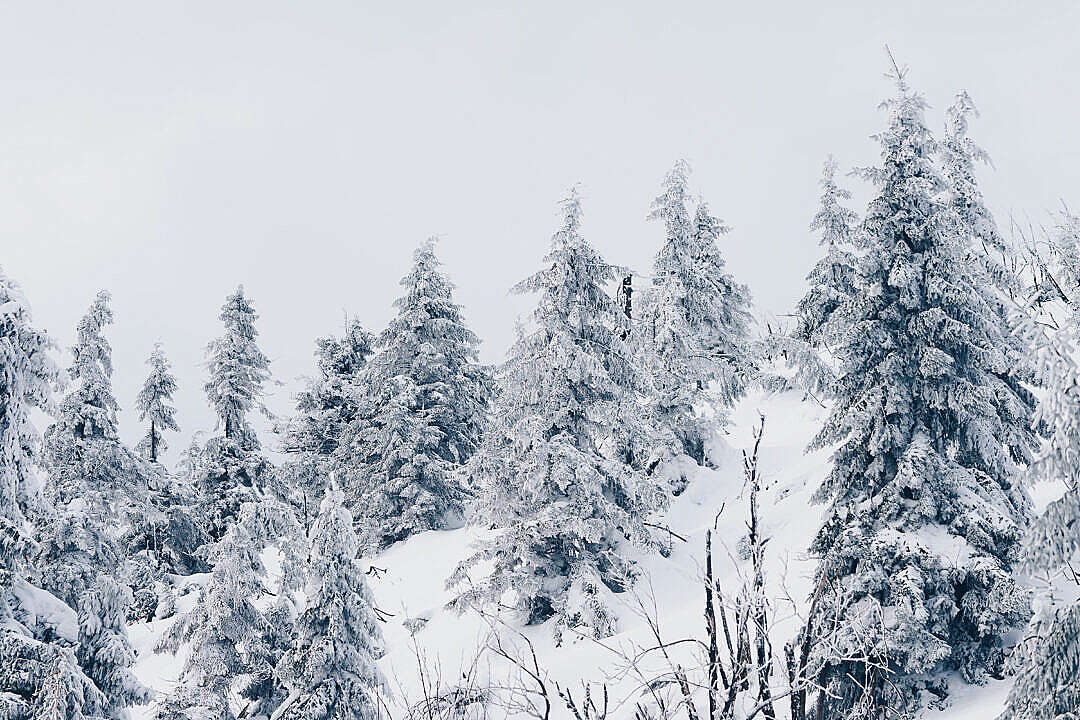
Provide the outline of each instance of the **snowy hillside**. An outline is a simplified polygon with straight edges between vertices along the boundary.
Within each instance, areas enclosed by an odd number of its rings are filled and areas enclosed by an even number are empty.
[[[746,496],[740,452],[752,445],[752,433],[761,413],[767,420],[760,452],[763,486],[761,517],[767,538],[767,594],[775,599],[773,645],[779,649],[796,633],[809,594],[814,566],[805,551],[821,521],[822,507],[810,503],[810,496],[827,467],[829,451],[803,452],[824,417],[824,409],[795,392],[772,394],[755,392],[737,404],[728,436],[713,452],[720,461],[715,469],[698,469],[686,491],[675,499],[663,522],[687,541],[673,540],[671,557],[639,556],[644,575],[632,591],[619,598],[619,634],[600,641],[581,639],[555,647],[550,626],[523,627],[508,618],[508,626],[495,628],[512,647],[525,649],[515,633],[520,630],[535,647],[539,665],[552,683],[576,692],[586,682],[597,692],[606,683],[612,704],[611,718],[632,718],[642,679],[627,669],[623,654],[655,645],[638,603],[656,608],[665,641],[704,636],[702,621],[703,544],[706,530],[716,524],[715,572],[724,588],[737,588],[749,565],[738,557],[738,544],[746,536]],[[491,642],[492,623],[468,611],[462,616],[444,607],[451,598],[443,583],[480,535],[475,528],[421,533],[364,562],[378,569],[368,577],[379,609],[389,615],[383,627],[388,651],[380,666],[390,682],[394,717],[401,717],[405,704],[416,704],[437,684],[443,692],[461,681],[463,673],[504,679],[513,675],[513,667],[481,649]],[[135,670],[140,679],[160,693],[169,692],[180,670],[181,657],[153,653],[153,647],[174,619],[131,626],[131,636],[139,654]],[[957,683],[950,709],[926,715],[951,720],[983,720],[999,713],[1010,683],[1003,682],[977,688]],[[690,669],[701,665],[701,657],[676,645],[671,655]],[[570,717],[556,697],[552,717]],[[196,597],[193,592],[180,601],[180,609],[187,609]],[[150,717],[150,707],[136,708],[135,719]],[[663,662],[642,665],[661,671]],[[782,717],[786,715],[786,702],[777,703]]]

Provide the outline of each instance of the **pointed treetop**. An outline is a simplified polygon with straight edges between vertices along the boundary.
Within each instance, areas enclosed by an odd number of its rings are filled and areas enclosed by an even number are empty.
[[[687,210],[689,176],[691,172],[690,164],[684,159],[679,159],[667,174],[662,184],[662,193],[653,200],[647,219],[659,219],[664,221],[669,236],[680,238],[690,232],[690,221]]]
[[[219,317],[225,325],[225,334],[210,343],[207,349],[210,380],[204,387],[211,404],[214,408],[227,438],[236,439],[253,448],[259,445],[253,429],[248,425],[246,417],[248,411],[255,407],[269,414],[260,400],[264,392],[263,385],[269,378],[269,360],[255,343],[258,333],[254,322],[259,317],[240,284],[235,292],[227,297]]]
[[[884,48],[889,60],[892,69],[885,76],[895,81],[900,95],[906,95],[910,89],[907,83],[907,76],[909,72],[908,66],[904,65],[902,66],[898,64],[892,52],[887,43],[885,43]]]
[[[101,373],[107,378],[111,377],[113,369],[111,358],[111,349],[101,334],[105,326],[113,323],[113,315],[109,304],[112,296],[103,289],[96,296],[90,307],[77,326],[77,341],[72,351],[74,356],[73,364],[69,371],[73,378],[89,379]]]
[[[946,109],[946,138],[951,146],[948,153],[956,159],[957,155],[962,154],[967,156],[967,162],[976,161],[983,162],[993,167],[993,163],[988,153],[968,137],[969,123],[969,117],[977,119],[980,115],[972,99],[966,90],[961,89],[956,94],[954,103]]]
[[[855,212],[841,204],[841,201],[850,200],[852,196],[850,191],[838,185],[835,179],[835,173],[838,166],[834,157],[830,154],[824,163],[821,180],[818,182],[822,190],[819,210],[815,215],[810,225],[810,231],[823,231],[819,245],[831,247],[838,243],[846,242],[850,237],[852,225],[856,222],[858,217]]]
[[[581,204],[582,196],[580,183],[575,183],[569,188],[565,197],[560,201],[559,205],[563,212],[564,222],[562,230],[555,234],[554,240],[562,239],[563,242],[579,233],[582,213]]]

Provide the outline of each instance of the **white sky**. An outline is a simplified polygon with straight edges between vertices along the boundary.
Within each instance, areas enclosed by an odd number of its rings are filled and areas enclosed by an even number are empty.
[[[328,2],[24,2],[0,3],[0,262],[24,287],[39,323],[65,345],[95,292],[104,287],[114,294],[115,384],[127,440],[139,437],[132,406],[153,341],[162,340],[179,376],[180,448],[193,430],[213,427],[202,391],[202,348],[220,329],[217,313],[225,295],[242,281],[261,314],[262,343],[277,377],[289,384],[312,368],[313,338],[340,330],[346,309],[376,331],[386,322],[414,247],[431,233],[443,236],[439,250],[489,362],[499,358],[512,337],[514,317],[529,305],[506,295],[507,287],[537,268],[557,219],[554,203],[574,180],[585,183],[585,234],[609,260],[647,271],[662,232],[643,218],[665,172],[678,156],[692,161],[695,186],[734,229],[724,248],[733,272],[751,287],[761,310],[780,314],[792,307],[819,252],[806,228],[816,205],[820,162],[832,151],[844,169],[877,159],[869,136],[884,124],[876,105],[890,90],[882,46],[887,41],[931,103],[934,129],[957,88],[967,87],[983,114],[972,133],[993,156],[997,170],[983,172],[983,187],[1004,226],[1010,212],[1040,220],[1063,199],[1080,205],[1077,79],[1080,74],[1080,2],[620,2],[468,3]]]

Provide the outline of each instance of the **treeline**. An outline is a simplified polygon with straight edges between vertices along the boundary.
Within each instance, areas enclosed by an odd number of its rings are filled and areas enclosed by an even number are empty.
[[[728,228],[690,189],[688,164],[675,163],[650,211],[664,235],[647,281],[601,257],[582,233],[582,200],[574,188],[561,203],[562,219],[539,270],[512,288],[537,300],[501,364],[486,367],[430,240],[416,251],[389,325],[375,335],[353,320],[342,335],[316,341],[317,375],[274,435],[289,460],[271,464],[251,423],[271,373],[258,344],[255,307],[240,287],[222,306],[223,334],[207,346],[205,393],[218,421],[212,437],[191,444],[171,471],[160,460],[178,426],[172,400],[177,384],[161,346],[148,357],[149,372],[135,405],[147,432],[133,450],[119,439],[107,328],[113,320],[108,293],[100,292],[79,324],[70,367],[60,372],[53,342],[35,326],[16,283],[0,274],[0,715],[6,718],[126,718],[130,707],[153,701],[156,718],[374,718],[385,714],[380,617],[357,559],[422,532],[474,524],[490,529],[485,542],[446,579],[463,613],[509,603],[524,624],[549,623],[556,637],[607,637],[618,628],[612,598],[634,586],[640,553],[666,553],[671,532],[660,523],[668,502],[693,479],[679,468],[710,464],[709,449],[732,405],[753,385],[799,389],[830,410],[812,446],[834,448],[832,467],[815,494],[828,511],[810,550],[820,562],[799,641],[799,688],[790,687],[792,718],[902,718],[947,697],[949,681],[975,683],[1019,673],[1005,718],[1061,718],[1080,707],[1080,612],[1070,563],[1080,546],[1080,419],[1075,308],[1080,299],[1080,220],[1066,213],[1044,235],[1001,233],[979,190],[975,170],[988,157],[967,134],[976,106],[963,91],[948,110],[941,139],[925,123],[926,104],[897,67],[877,164],[853,173],[874,188],[864,213],[851,211],[831,158],[824,168],[820,209],[811,222],[824,250],[788,328],[756,328],[749,291],[727,272],[720,247]],[[178,684],[159,698],[135,679],[127,623],[177,616],[159,650],[187,650]],[[749,650],[730,662],[770,700],[751,711],[775,719],[771,667],[754,669]],[[1023,484],[1038,479],[1065,481],[1070,490],[1036,520]],[[752,712],[731,703],[713,708],[713,717],[746,717]],[[1047,578],[1034,605],[1021,573]],[[36,408],[53,419],[41,437],[29,418]],[[177,597],[198,586],[194,607],[179,613]],[[272,547],[282,568],[271,576],[263,562]],[[639,712],[666,718],[671,709],[639,706]]]

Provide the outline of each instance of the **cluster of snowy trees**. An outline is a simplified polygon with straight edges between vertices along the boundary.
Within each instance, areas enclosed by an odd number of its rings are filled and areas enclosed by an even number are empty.
[[[727,410],[752,384],[774,384],[776,354],[786,357],[788,377],[830,408],[813,446],[833,449],[832,468],[815,495],[828,511],[810,550],[820,559],[799,671],[816,691],[814,708],[792,704],[801,719],[904,717],[947,696],[950,676],[973,682],[1017,674],[1005,718],[1065,718],[1080,705],[1080,580],[1070,564],[1080,552],[1080,221],[1066,212],[1045,239],[1007,241],[981,197],[975,170],[988,157],[967,134],[975,103],[961,91],[938,140],[925,121],[926,104],[898,67],[878,164],[855,172],[873,188],[864,214],[854,213],[831,158],[825,165],[820,209],[810,223],[824,247],[788,333],[755,338],[749,291],[727,271],[720,245],[729,228],[691,193],[687,163],[675,163],[648,215],[663,232],[648,282],[603,258],[584,236],[582,196],[572,187],[540,269],[512,289],[537,301],[502,363],[489,368],[478,361],[479,338],[469,329],[430,240],[416,250],[389,325],[377,334],[351,320],[342,335],[316,341],[317,376],[297,397],[294,415],[274,428],[287,462],[272,464],[253,424],[270,377],[270,362],[259,346],[255,307],[241,286],[222,305],[223,334],[207,346],[205,395],[219,422],[211,438],[193,442],[172,472],[161,463],[170,435],[180,430],[171,398],[178,385],[160,345],[148,357],[149,373],[134,405],[146,432],[132,450],[119,438],[107,328],[113,320],[108,293],[99,293],[78,325],[71,366],[61,373],[52,340],[35,326],[17,283],[0,274],[0,715],[6,718],[125,718],[130,707],[152,701],[156,718],[374,718],[384,714],[380,619],[359,558],[422,532],[474,524],[485,528],[484,540],[447,580],[460,610],[509,607],[527,624],[550,622],[556,637],[606,637],[618,629],[613,599],[636,583],[640,553],[667,553],[663,511],[688,480],[678,468],[710,464],[709,446],[727,422]],[[135,679],[127,624],[178,615],[159,649],[185,652],[179,682],[159,698]],[[1035,520],[1024,483],[1064,481],[1070,490]],[[197,585],[197,598],[178,609],[178,594]],[[760,575],[760,547],[753,505],[755,566]],[[52,418],[40,435],[32,415]]]

